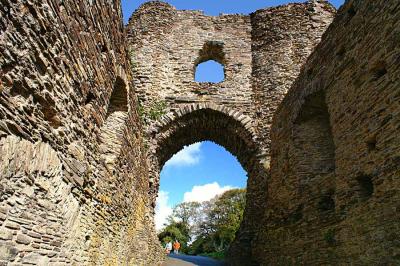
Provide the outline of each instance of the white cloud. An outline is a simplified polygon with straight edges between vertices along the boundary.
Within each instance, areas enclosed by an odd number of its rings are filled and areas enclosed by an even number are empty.
[[[200,186],[194,186],[190,192],[185,192],[184,195],[184,202],[202,202],[207,201],[215,197],[216,196],[221,194],[228,190],[232,189],[235,187],[227,186],[221,187],[217,182],[213,182],[215,183],[212,183]]]
[[[200,159],[201,143],[196,143],[189,146],[185,146],[181,151],[176,154],[169,160],[165,163],[165,166],[181,166],[194,165],[198,163],[199,163]]]
[[[162,191],[160,190],[156,201],[155,216],[155,220],[156,230],[159,230],[163,228],[167,218],[171,213],[172,215],[172,209],[170,205],[168,203],[169,199],[168,192]]]

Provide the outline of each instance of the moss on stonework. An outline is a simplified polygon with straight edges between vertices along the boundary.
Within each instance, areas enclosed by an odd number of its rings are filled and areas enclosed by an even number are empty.
[[[148,114],[149,118],[153,120],[157,120],[167,113],[166,112],[167,105],[165,101],[159,101],[152,104],[148,112]]]
[[[142,123],[146,122],[144,121],[145,119],[145,114],[146,114],[144,106],[142,105],[140,101],[138,101],[137,110],[140,120],[141,118]]]
[[[166,114],[167,104],[166,102],[161,100],[162,101],[157,101],[152,103],[149,107],[145,108],[139,101],[138,108],[138,114],[144,124],[147,120],[157,120],[161,118],[162,116]]]
[[[324,239],[327,244],[332,245],[336,243],[335,232],[335,230],[333,229],[329,229],[325,232],[324,237]]]

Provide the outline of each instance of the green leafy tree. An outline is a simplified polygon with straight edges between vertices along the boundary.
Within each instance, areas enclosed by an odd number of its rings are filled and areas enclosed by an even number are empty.
[[[163,246],[170,241],[172,242],[176,240],[177,240],[181,243],[182,249],[183,250],[187,248],[187,243],[188,243],[190,239],[189,230],[186,224],[185,224],[181,222],[172,222],[161,231],[158,235],[158,237]]]
[[[167,219],[167,225],[158,235],[159,239],[163,245],[170,241],[178,240],[181,244],[181,251],[186,253],[188,244],[192,238],[193,225],[199,213],[200,203],[194,202],[185,202],[175,206],[173,209],[173,213]]]
[[[224,256],[225,252],[233,241],[242,220],[245,206],[245,189],[232,189],[211,200],[202,203],[192,202],[186,202],[179,204],[173,208],[173,213],[168,219],[167,226],[160,232],[158,236],[163,245],[168,242],[176,239],[181,243],[182,251],[186,253],[195,254],[211,254],[219,257]]]
[[[168,218],[169,222],[171,222],[171,219],[180,221],[185,224],[189,226],[197,221],[200,214],[200,210],[201,204],[197,202],[184,202],[177,205],[173,208],[173,213],[171,214],[173,215]]]
[[[203,220],[201,222],[198,226],[196,242],[195,240],[191,246],[191,253],[196,254],[203,253],[224,252],[234,240],[236,233],[240,226],[243,216],[245,205],[245,197],[246,189],[234,189],[228,191],[212,200],[203,204],[201,210],[204,214]]]

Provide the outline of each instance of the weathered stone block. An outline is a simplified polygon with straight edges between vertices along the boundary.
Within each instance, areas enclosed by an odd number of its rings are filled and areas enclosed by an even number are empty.
[[[40,239],[41,238],[41,234],[37,233],[33,231],[30,231],[26,234],[29,236],[36,239]]]
[[[18,254],[18,249],[15,247],[9,244],[5,244],[4,242],[0,242],[0,260],[11,261],[13,261],[16,257]]]
[[[49,265],[49,261],[50,259],[46,256],[44,256],[34,252],[33,252],[26,255],[22,258],[22,263],[27,264],[31,264],[41,266],[45,266]]]
[[[27,245],[31,243],[32,239],[28,236],[23,234],[18,234],[16,238],[16,243],[23,244]]]
[[[20,225],[18,223],[9,221],[6,221],[4,224],[5,227],[11,229],[15,230],[19,230],[20,229]]]
[[[1,229],[0,227],[0,240],[6,240],[4,241],[11,240],[12,240],[13,236],[13,231],[2,227]]]

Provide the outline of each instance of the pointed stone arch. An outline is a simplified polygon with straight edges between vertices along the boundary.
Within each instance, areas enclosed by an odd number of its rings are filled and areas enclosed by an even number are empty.
[[[223,146],[234,155],[236,155],[244,167],[250,167],[253,162],[252,158],[257,154],[261,153],[257,144],[257,138],[252,126],[252,119],[238,111],[235,111],[229,108],[208,103],[202,104],[192,104],[184,106],[165,115],[150,129],[149,133],[152,140],[152,144],[150,150],[152,157],[156,157],[158,167],[162,167],[165,162],[174,154],[186,145],[205,140],[211,140]]]
[[[318,216],[321,220],[334,216],[336,203],[335,198],[336,187],[335,180],[335,149],[330,120],[330,116],[326,101],[325,90],[319,90],[316,92],[312,93],[305,97],[304,101],[294,121],[291,136],[291,148],[289,152],[291,156],[289,163],[291,167],[291,171],[296,178],[300,188],[298,190],[303,200],[303,193],[314,199],[307,202],[303,202],[299,201],[298,205],[310,210],[310,214]]]

